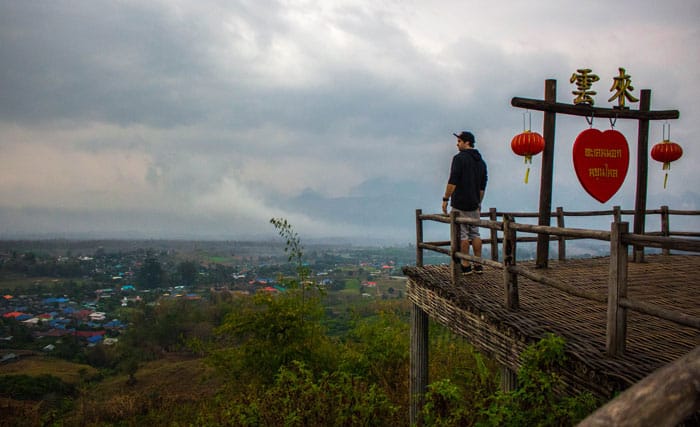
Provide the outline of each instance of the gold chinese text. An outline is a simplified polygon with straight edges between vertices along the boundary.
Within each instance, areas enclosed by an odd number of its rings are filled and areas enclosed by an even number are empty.
[[[612,108],[623,109],[630,109],[625,104],[626,100],[633,102],[638,102],[639,100],[632,95],[629,91],[634,90],[634,88],[631,84],[631,76],[627,74],[625,69],[620,67],[618,76],[613,78],[613,84],[610,91],[616,91],[612,97],[608,99],[609,102],[618,99],[618,105]]]
[[[570,79],[570,83],[575,83],[577,87],[577,90],[571,93],[577,96],[574,100],[574,104],[586,104],[593,105],[594,101],[593,97],[598,92],[590,90],[594,82],[598,81],[599,77],[595,74],[591,74],[592,69],[577,69],[577,72],[572,74]]]

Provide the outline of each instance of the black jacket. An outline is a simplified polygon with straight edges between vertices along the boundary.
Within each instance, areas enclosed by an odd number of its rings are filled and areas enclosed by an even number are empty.
[[[451,207],[465,211],[472,211],[478,209],[480,202],[480,192],[485,190],[488,178],[487,173],[487,167],[480,154],[477,149],[469,149],[461,151],[453,157],[448,183],[457,186],[451,197]]]

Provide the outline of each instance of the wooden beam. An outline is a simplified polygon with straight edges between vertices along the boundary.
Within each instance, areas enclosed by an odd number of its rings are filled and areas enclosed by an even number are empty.
[[[595,107],[585,104],[578,104],[578,105],[559,103],[551,101],[514,97],[511,101],[511,105],[515,107],[547,112],[567,114],[570,115],[603,118],[610,118],[646,120],[666,120],[677,119],[681,116],[678,110],[643,111],[637,110],[624,110],[620,109]]]
[[[647,192],[648,160],[649,151],[648,148],[649,126],[649,120],[645,119],[640,119],[638,123],[637,165],[637,175],[635,199],[635,210],[633,228],[634,234],[644,234],[645,228]],[[650,111],[651,99],[651,91],[647,89],[641,91],[640,102],[640,112]],[[634,246],[634,262],[644,262],[644,247],[640,246]]]
[[[509,310],[519,310],[518,277],[517,273],[510,271],[509,267],[516,267],[516,232],[511,226],[513,219],[508,216],[504,216],[503,227],[503,278],[505,298],[505,307]]]
[[[552,111],[545,111],[543,125],[543,135],[545,143],[542,159],[542,165],[540,189],[538,225],[542,226],[550,226],[551,207],[553,183],[554,153],[556,112]],[[545,234],[538,234],[537,246],[536,263],[538,268],[548,268],[549,248],[549,235]],[[556,103],[556,80],[549,79],[545,81],[545,103]]]
[[[686,355],[676,361],[657,370],[596,411],[581,422],[577,427],[620,426],[666,426],[670,427],[678,425],[700,409],[700,399],[698,399],[698,384],[700,384],[700,345]]]
[[[424,404],[424,397],[427,390],[428,381],[429,317],[419,306],[414,303],[411,309],[410,358],[410,421],[411,425],[417,425],[419,417],[418,416]]]
[[[607,300],[605,296],[592,291],[580,288],[548,277],[542,274],[536,273],[521,266],[514,265],[508,267],[508,271],[515,274],[520,275],[529,279],[536,283],[538,283],[555,288],[569,294],[592,301],[596,301],[600,303],[606,303]]]
[[[562,237],[558,239],[558,257],[559,261],[566,261],[566,238]],[[565,228],[565,220],[563,207],[557,207],[556,210],[557,223],[557,227],[561,228]]]
[[[420,219],[422,214],[422,210],[417,208],[415,212],[416,218],[416,223],[415,221],[416,229],[416,267],[422,267],[424,263],[423,250],[422,244],[423,242],[423,221]]]
[[[621,298],[619,301],[620,306],[645,314],[674,322],[680,325],[687,326],[697,329],[700,329],[700,317],[690,315],[680,312],[675,309],[669,310],[654,304],[632,300],[628,298]]]
[[[490,228],[490,238],[491,256],[491,260],[498,261],[499,258],[498,253],[498,237],[496,228]],[[489,220],[495,223],[498,219],[497,216],[497,212],[496,208],[489,208]]]
[[[620,356],[624,354],[626,342],[627,320],[627,309],[621,306],[619,302],[622,299],[627,297],[627,280],[628,246],[623,241],[622,236],[628,233],[628,222],[612,222],[611,227],[610,250],[610,262],[608,282],[608,298],[607,321],[606,344],[606,351],[609,356]]]
[[[624,238],[626,243],[637,245],[641,247],[648,246],[650,247],[663,248],[693,252],[700,252],[700,240],[694,239],[687,239],[670,237],[643,235],[635,235],[628,235]]]
[[[450,254],[451,260],[450,264],[451,268],[451,282],[453,286],[457,286],[458,283],[461,276],[461,262],[455,255],[461,251],[461,241],[460,230],[461,226],[456,221],[459,213],[453,210],[450,214],[450,228],[451,240]]]
[[[661,219],[661,230],[662,236],[666,237],[670,237],[670,227],[669,208],[666,204],[661,207],[660,221]],[[663,248],[662,253],[664,255],[670,255],[670,250],[667,248]]]
[[[500,365],[500,376],[501,378],[500,383],[501,387],[501,391],[506,392],[511,392],[517,390],[517,372],[516,372],[505,365]]]

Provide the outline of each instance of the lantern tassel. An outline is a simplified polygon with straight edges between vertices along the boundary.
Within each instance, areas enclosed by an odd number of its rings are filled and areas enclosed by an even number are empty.
[[[528,183],[530,168],[528,167],[526,171],[524,182],[525,184],[529,184]]]
[[[663,166],[663,170],[667,171],[670,170],[670,166],[671,166],[670,162],[665,162]],[[662,188],[666,189],[667,187],[668,172],[666,172],[665,174],[664,183],[664,187]]]

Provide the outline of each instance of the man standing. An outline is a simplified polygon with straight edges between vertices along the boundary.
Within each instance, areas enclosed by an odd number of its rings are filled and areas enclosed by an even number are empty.
[[[476,141],[472,132],[464,131],[459,134],[453,134],[457,139],[457,147],[459,151],[452,159],[450,174],[443,198],[442,207],[443,213],[447,214],[447,205],[451,198],[452,210],[457,212],[459,216],[470,218],[479,219],[480,215],[481,202],[483,199],[488,178],[486,165],[479,152],[474,147]],[[481,257],[482,242],[480,238],[479,227],[475,225],[465,224],[460,224],[461,252],[468,254],[470,243],[473,248],[474,256]],[[471,264],[465,260],[461,260],[461,267],[464,274],[472,273]],[[482,264],[475,264],[474,271],[480,275],[483,271]]]

